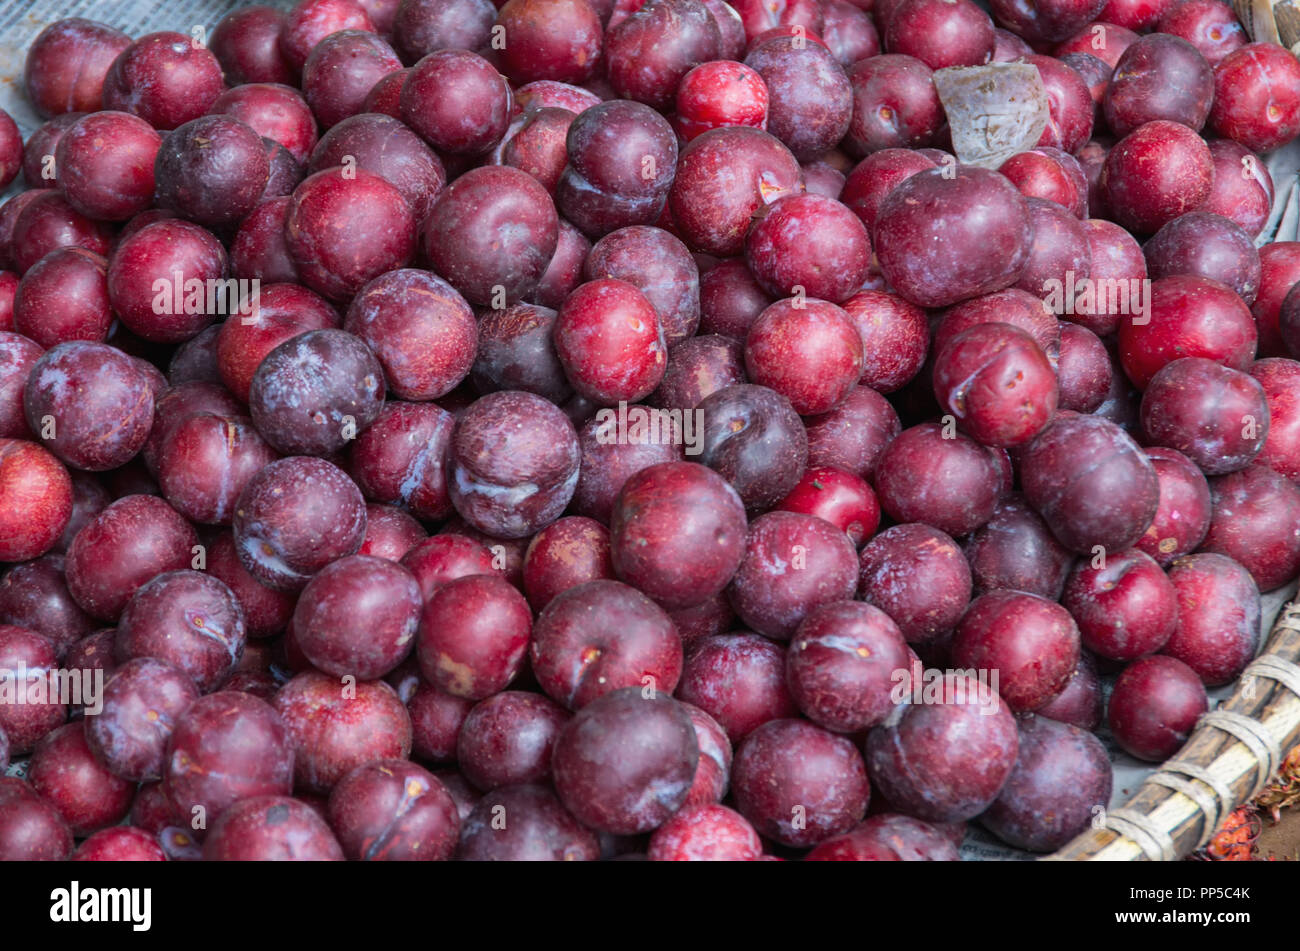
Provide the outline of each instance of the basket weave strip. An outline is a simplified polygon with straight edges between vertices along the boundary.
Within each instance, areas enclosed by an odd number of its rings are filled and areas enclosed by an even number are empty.
[[[1291,602],[1279,615],[1261,657],[1251,666],[1232,697],[1213,714],[1205,715],[1182,750],[1141,786],[1118,813],[1120,822],[1107,821],[1102,828],[1090,828],[1049,858],[1056,860],[1103,861],[1147,861],[1183,857],[1210,839],[1221,819],[1259,792],[1288,750],[1300,743],[1300,667],[1300,602]],[[1200,794],[1182,790],[1174,779],[1190,784]]]

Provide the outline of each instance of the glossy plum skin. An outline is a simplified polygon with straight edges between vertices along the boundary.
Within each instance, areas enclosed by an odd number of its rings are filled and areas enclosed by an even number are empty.
[[[843,403],[834,411],[804,420],[808,442],[808,466],[834,466],[854,473],[865,479],[871,480],[883,449],[899,434],[901,427],[897,413],[885,398],[869,387],[859,386],[851,391]]]
[[[1265,466],[1253,465],[1242,470],[1215,478],[1210,483],[1213,511],[1208,532],[1199,550],[1229,556],[1248,570],[1261,592],[1273,590],[1293,579],[1300,569],[1300,487]]]
[[[844,143],[851,155],[862,157],[886,149],[913,149],[931,145],[944,121],[944,113],[933,83],[933,71],[917,58],[899,53],[887,53],[862,60],[852,65],[846,72],[853,90],[853,111]]]
[[[31,368],[44,352],[44,348],[24,335],[6,330],[0,332],[0,438],[29,438],[32,434],[27,424],[23,404],[23,393]]]
[[[422,674],[428,682],[451,694],[473,700],[481,700],[505,688],[519,672],[524,661],[532,629],[532,615],[522,594],[501,577],[490,575],[473,575],[451,581],[440,587],[425,603],[417,636],[415,649]]]
[[[737,492],[748,510],[758,511],[768,508],[786,496],[798,482],[808,459],[807,436],[803,424],[788,398],[767,387],[753,384],[737,384],[719,390],[702,400],[695,410],[705,420],[698,459],[723,476]]]
[[[602,24],[594,5],[581,0],[564,0],[558,3],[540,3],[535,0],[515,0],[500,7],[497,24],[503,34],[501,64],[502,71],[513,83],[520,84],[542,80],[580,84],[590,79],[601,56],[603,35]]]
[[[1108,152],[1101,172],[1100,187],[1117,222],[1133,232],[1150,234],[1180,215],[1196,209],[1209,197],[1214,171],[1214,163],[1204,142],[1194,131],[1179,123],[1158,119],[1140,126],[1122,139]],[[1157,164],[1150,160],[1156,155],[1162,158]]]
[[[463,774],[476,788],[486,791],[505,786],[546,781],[550,774],[552,753],[555,740],[569,716],[563,708],[538,694],[515,691],[506,691],[477,703],[462,725],[457,742],[457,760]]]
[[[639,591],[614,580],[595,580],[570,589],[553,600],[537,619],[531,646],[532,672],[549,697],[571,709],[578,709],[614,690],[629,686],[650,687],[670,694],[676,689],[683,668],[681,639],[666,612]]]
[[[1098,336],[1091,330],[1078,324],[1063,322],[1061,326],[1061,347],[1057,370],[1059,390],[1058,408],[1087,414],[1095,410],[1105,401],[1110,386],[1113,370],[1108,351]]]
[[[1300,483],[1300,411],[1300,363],[1280,358],[1271,358],[1255,362],[1250,373],[1256,378],[1264,389],[1270,415],[1270,429],[1264,447],[1256,461],[1293,480]]]
[[[116,58],[104,78],[102,91],[104,108],[136,114],[158,130],[172,130],[204,114],[225,88],[221,64],[207,47],[192,43],[190,37],[177,32],[157,32],[140,37]]]
[[[130,826],[120,826],[103,829],[87,838],[71,856],[71,861],[106,861],[110,862],[133,861],[166,861],[166,855],[154,836],[140,829]]]
[[[150,223],[118,242],[108,266],[108,291],[113,308],[126,327],[143,338],[160,343],[177,343],[190,339],[229,310],[235,310],[235,297],[226,284],[225,303],[215,295],[215,283],[227,277],[228,259],[224,248],[214,234],[194,223],[178,219],[166,219]],[[195,286],[206,288],[201,296],[191,297]]]
[[[1059,393],[1057,380],[1047,356],[1029,334],[1005,324],[985,323],[970,327],[949,340],[936,356],[933,371],[933,387],[942,409],[955,415],[972,437],[985,446],[1005,447],[1023,444],[1033,438],[1055,414]]]
[[[1201,553],[1178,559],[1169,569],[1169,578],[1176,590],[1179,603],[1179,622],[1162,652],[1187,664],[1208,687],[1228,683],[1237,678],[1256,653],[1261,609],[1258,589],[1247,570],[1229,557],[1214,553]]]
[[[317,810],[304,801],[286,796],[264,795],[240,801],[221,814],[203,842],[204,861],[342,861],[344,857],[340,845]]]
[[[781,719],[768,722],[750,734],[737,750],[732,776],[733,792],[738,810],[761,833],[790,847],[805,848],[854,827],[864,817],[871,790],[862,756],[848,738],[837,736],[803,720]]]
[[[647,856],[648,861],[756,861],[762,853],[762,842],[757,833],[745,818],[733,810],[717,804],[686,806],[651,835]]]
[[[1069,315],[1069,320],[1090,330],[1098,336],[1113,334],[1116,327],[1121,326],[1126,309],[1132,309],[1132,287],[1142,287],[1131,282],[1147,279],[1147,262],[1136,239],[1113,222],[1088,217],[1082,224],[1088,239],[1089,273],[1095,287],[1130,287],[1127,308],[1122,294],[1093,294],[1090,301],[1086,292],[1074,300],[1074,313]]]
[[[716,60],[698,65],[685,74],[677,88],[675,129],[686,142],[708,130],[728,125],[741,125],[765,129],[768,117],[769,91],[762,77],[751,67],[726,60]]]
[[[608,30],[605,41],[609,80],[618,97],[643,102],[656,108],[668,108],[673,103],[673,95],[682,77],[694,66],[718,58],[721,35],[717,23],[706,5],[698,0],[653,0]]]
[[[18,778],[0,777],[0,861],[55,861],[65,859],[72,853],[74,842],[71,830],[52,806],[32,791],[29,785]]]
[[[303,66],[302,83],[304,97],[322,126],[327,129],[347,118],[362,112],[367,95],[379,80],[402,69],[402,63],[390,45],[373,32],[362,30],[343,30],[329,35],[313,48]]]
[[[526,538],[558,517],[571,499],[578,480],[580,453],[576,432],[561,410],[537,395],[520,391],[502,391],[484,396],[469,407],[459,421],[452,438],[448,458],[448,481],[451,499],[458,513],[475,528],[500,538]]]
[[[655,464],[629,477],[620,491],[610,520],[612,561],[616,575],[671,610],[696,606],[721,591],[730,580],[744,555],[745,511],[739,496],[718,474],[698,464],[684,462]]]
[[[512,97],[509,85],[488,61],[468,50],[444,49],[428,54],[414,66],[404,82],[400,96],[400,109],[403,121],[440,152],[473,156],[486,152],[505,135],[510,118]]]
[[[167,745],[163,775],[164,791],[174,818],[187,825],[202,818],[207,826],[224,810],[237,801],[259,795],[288,795],[292,786],[294,750],[284,722],[270,705],[246,693],[223,691],[197,699],[181,714]]]
[[[310,175],[294,191],[284,225],[287,248],[303,283],[331,300],[348,300],[369,280],[388,271],[405,266],[414,254],[416,242],[416,221],[407,200],[399,189],[371,172],[360,169],[331,168]]]
[[[259,432],[276,450],[289,455],[325,455],[340,450],[378,418],[385,392],[385,376],[380,361],[362,339],[344,330],[329,328],[305,333],[281,343],[262,360],[250,382],[249,403],[252,419]]]
[[[506,166],[484,166],[465,173],[439,194],[422,226],[424,245],[433,268],[474,305],[498,307],[521,300],[535,291],[558,244],[558,218],[550,196],[539,182],[526,172]]]
[[[1209,708],[1204,686],[1194,671],[1185,664],[1172,657],[1157,655],[1136,661],[1125,669],[1117,680],[1108,704],[1107,721],[1116,742],[1132,755],[1140,759],[1155,762],[1166,760],[1181,748],[1201,715]]]
[[[259,435],[248,419],[205,414],[196,414],[174,424],[159,447],[158,480],[162,494],[181,514],[196,522],[208,524],[228,524],[240,492],[255,473],[278,457]]]
[[[77,247],[66,247],[52,252],[33,265],[19,283],[13,302],[13,329],[46,349],[72,340],[104,341],[113,322],[106,282],[106,261],[101,256]]]
[[[1193,552],[1202,542],[1208,530],[1212,512],[1211,494],[1204,475],[1191,460],[1176,450],[1152,446],[1145,451],[1156,471],[1159,482],[1159,505],[1151,524],[1136,546],[1167,568],[1175,559]]]
[[[779,140],[764,131],[745,127],[723,127],[700,135],[689,143],[678,160],[668,199],[672,217],[684,241],[693,249],[719,256],[737,255],[743,251],[745,235],[755,212],[781,197],[798,191],[801,173],[797,160]],[[734,167],[738,173],[733,177],[717,176],[717,168]]]
[[[256,278],[265,284],[263,291],[298,280],[297,269],[289,253],[283,227],[291,202],[289,195],[264,199],[242,222],[230,246],[230,264],[232,273],[237,277],[248,280]],[[295,289],[309,294],[314,293],[292,283]]]
[[[92,752],[114,775],[135,782],[151,782],[162,778],[167,742],[179,717],[200,693],[187,673],[169,662],[153,657],[140,657],[122,664],[105,684],[101,712],[85,719],[86,740]]]
[[[1204,358],[1242,372],[1248,370],[1256,352],[1257,330],[1246,305],[1228,286],[1202,276],[1186,274],[1166,277],[1151,283],[1148,315],[1142,321],[1136,316],[1119,324],[1119,357],[1125,372],[1138,388],[1146,389],[1158,371],[1175,359],[1187,357]]]
[[[99,112],[81,117],[67,128],[47,154],[53,155],[58,185],[73,208],[88,217],[112,221],[125,220],[150,207],[154,196],[155,173],[154,164],[162,139],[146,121],[127,113]]]
[[[882,509],[898,522],[923,522],[954,536],[964,535],[976,529],[991,517],[998,497],[1001,478],[993,457],[988,450],[963,434],[955,433],[949,439],[940,423],[925,423],[903,431],[883,451],[876,466],[875,485]]]
[[[1175,589],[1159,566],[1150,556],[1136,548],[1108,555],[1105,564],[1082,563],[1075,568],[1065,588],[1062,603],[1078,623],[1082,642],[1088,649],[1105,658],[1125,662],[1159,651],[1173,633],[1179,614]]]
[[[23,395],[26,420],[32,432],[44,437],[41,442],[65,463],[80,469],[103,471],[123,465],[143,447],[153,421],[154,401],[148,378],[136,361],[119,351],[102,343],[77,341],[61,344],[41,355],[29,372]]]
[[[268,6],[254,5],[231,11],[220,20],[209,38],[209,47],[220,62],[229,84],[288,83],[294,80],[294,70],[279,49],[279,37],[286,24],[286,18],[283,12]]]
[[[693,642],[687,653],[678,695],[681,700],[699,708],[716,721],[731,742],[736,743],[766,722],[795,716],[798,712],[787,683],[785,651],[770,639],[749,633],[704,636]]]
[[[956,629],[951,648],[952,661],[955,667],[998,672],[999,680],[996,688],[1007,706],[1017,713],[1031,711],[1047,704],[1064,689],[1078,663],[1080,637],[1075,622],[1064,608],[1042,598],[1022,592],[1000,590],[987,593],[973,601]]]
[[[880,393],[891,393],[901,388],[919,373],[926,357],[930,342],[930,328],[924,311],[895,294],[877,290],[860,290],[842,304],[844,310],[857,326],[863,345],[863,366],[859,383]]]
[[[469,304],[444,280],[416,269],[403,269],[387,273],[369,282],[351,302],[343,328],[358,337],[376,354],[394,397],[418,401],[436,399],[448,393],[467,376],[472,365],[477,344],[477,327]]]
[[[101,828],[115,824],[126,816],[134,793],[133,784],[114,775],[92,755],[81,724],[69,723],[52,731],[36,745],[29,766],[27,777],[34,792],[53,807],[76,836],[85,836]]]
[[[699,271],[685,244],[664,229],[645,226],[633,226],[612,232],[594,244],[584,263],[583,270],[587,281],[611,277],[632,284],[646,297],[658,315],[665,342],[670,347],[689,338],[699,325]]]
[[[772,301],[759,285],[742,259],[727,259],[700,275],[699,298],[701,317],[699,331],[701,335],[721,335],[743,342],[753,321]]]
[[[10,755],[15,757],[28,754],[45,735],[65,721],[68,713],[67,705],[58,701],[58,685],[53,673],[59,662],[59,649],[52,640],[28,629],[6,624],[0,626],[0,661],[6,669],[14,671],[13,690],[23,692],[24,699],[40,702],[7,703],[0,707],[0,728],[6,735]],[[25,665],[27,669],[26,680],[20,680],[16,672]]]
[[[553,330],[555,351],[575,392],[599,405],[611,405],[621,402],[635,403],[653,392],[662,378],[667,361],[666,345],[658,314],[647,298],[633,284],[610,278],[588,281],[572,293],[560,308]]]
[[[248,483],[237,501],[232,522],[235,545],[242,566],[259,582],[278,591],[300,591],[311,577],[335,559],[352,554],[361,546],[365,531],[365,507],[363,497],[353,482],[337,467],[321,459],[299,456],[278,460],[264,467]]]
[[[778,640],[788,640],[805,617],[820,605],[851,598],[857,586],[856,553],[845,535],[826,522],[814,516],[790,512],[770,512],[757,518],[751,523],[746,540],[744,556],[728,588],[729,599],[738,616],[753,631]]]
[[[413,132],[396,119],[389,116],[366,113],[344,119],[327,132],[311,151],[308,172],[315,172],[346,163],[346,157],[351,156],[357,167],[376,174],[398,188],[411,206],[417,221],[423,221],[437,196],[446,185],[446,171],[437,154]]]
[[[333,33],[344,30],[376,31],[375,25],[363,5],[355,0],[302,0],[291,9],[278,40],[279,50],[295,73],[301,71],[312,49],[326,37]]]
[[[1259,288],[1262,272],[1259,255],[1249,234],[1236,223],[1219,215],[1199,211],[1186,214],[1165,225],[1147,244],[1144,249],[1150,275],[1154,280],[1177,274],[1192,274],[1227,285],[1248,305],[1254,301]]]
[[[0,623],[29,629],[52,640],[61,653],[94,631],[94,621],[78,607],[68,590],[64,579],[65,563],[63,556],[52,553],[22,564],[13,566],[0,581]]]
[[[327,818],[339,841],[345,856],[351,861],[442,861],[450,859],[455,850],[461,825],[454,801],[442,783],[425,769],[408,761],[397,759],[381,759],[358,766],[337,783],[328,800]]]
[[[28,48],[24,67],[23,86],[27,99],[42,117],[78,112],[92,112],[103,108],[102,90],[105,77],[117,56],[131,44],[131,38],[120,30],[86,18],[65,18],[46,26]]]
[[[1014,768],[1018,749],[1017,724],[1008,707],[985,686],[966,673],[946,673],[934,688],[937,702],[904,706],[896,723],[892,719],[872,730],[866,741],[866,758],[872,783],[889,801],[930,822],[950,822],[973,818],[993,803]]]
[[[476,390],[483,394],[503,389],[525,390],[562,405],[572,391],[555,351],[552,332],[557,314],[553,309],[529,303],[519,303],[499,310],[493,309],[483,315],[477,325],[478,345],[469,377]]]
[[[881,813],[869,817],[864,822],[845,833],[825,840],[805,856],[805,861],[958,861],[960,857],[954,844],[935,826],[901,814]]]
[[[1096,730],[1101,723],[1104,712],[1102,688],[1096,663],[1086,651],[1081,651],[1079,664],[1064,690],[1046,705],[1035,711],[1035,716],[1048,718],[1072,725],[1091,732]]]
[[[654,405],[666,409],[693,410],[707,397],[728,386],[746,382],[744,366],[744,350],[741,344],[732,338],[716,335],[704,335],[691,338],[672,348],[663,379],[648,401]]]
[[[548,787],[541,785],[518,785],[497,788],[483,796],[463,820],[457,856],[461,861],[594,861],[600,858],[600,843],[595,833],[578,822]],[[503,812],[510,817],[503,829],[492,821]]]
[[[189,675],[201,692],[206,693],[218,688],[233,672],[244,650],[246,630],[242,608],[231,590],[221,581],[203,572],[185,570],[161,573],[139,588],[125,606],[118,623],[115,652],[119,662],[141,657],[154,657],[172,663]]]
[[[631,687],[610,693],[588,705],[567,722],[556,739],[552,765],[554,786],[562,803],[582,823],[599,831],[627,835],[648,831],[659,826],[683,804],[692,786],[700,751],[691,719],[684,706],[667,695],[656,692],[647,696],[640,687]]]
[[[1175,360],[1156,373],[1142,398],[1141,417],[1143,433],[1149,443],[1177,450],[1185,454],[1207,475],[1221,475],[1243,469],[1258,455],[1267,437],[1269,425],[1268,404],[1262,387],[1253,377],[1205,358],[1189,357]]]
[[[556,203],[563,216],[588,236],[596,238],[623,227],[652,224],[660,217],[678,158],[678,146],[670,123],[651,108],[639,102],[616,100],[585,109],[570,125],[566,139],[569,162],[557,184]]]
[[[256,308],[240,319],[228,320],[221,325],[217,343],[218,368],[223,384],[241,401],[247,402],[254,373],[265,357],[279,345],[300,334],[308,331],[340,326],[340,317],[329,304],[312,291],[298,285],[274,283],[261,287]]]
[[[24,440],[0,439],[0,562],[22,561],[39,556],[53,548],[59,540],[72,513],[72,484],[67,471],[56,457],[38,444]]]
[[[960,548],[948,535],[927,525],[906,524],[894,526],[880,533],[865,546],[860,557],[859,595],[864,601],[881,609],[897,624],[907,641],[918,643],[940,638],[955,626],[970,600],[972,588],[971,570]]]
[[[447,486],[444,457],[455,423],[451,414],[431,403],[410,403],[391,401],[384,406],[375,422],[353,442],[350,457],[350,474],[365,496],[372,501],[401,506],[417,518],[433,521],[444,519],[452,512]]]
[[[1060,542],[1070,550],[1083,554],[1093,554],[1093,546],[1100,545],[1110,552],[1131,548],[1146,531],[1158,508],[1159,484],[1153,466],[1134,441],[1114,423],[1096,416],[1059,416],[1020,456],[1020,477],[1027,501],[1042,515]],[[1096,463],[1084,472],[1077,467],[1077,460],[1086,456]]]
[[[1019,721],[1017,762],[996,800],[981,817],[980,822],[1011,846],[1037,852],[1050,852],[1065,845],[1092,822],[1095,809],[1109,806],[1113,781],[1111,765],[1103,743],[1087,731],[1046,718],[1032,717]]]
[[[990,520],[967,539],[964,549],[970,567],[974,590],[983,593],[1003,588],[1027,592],[1051,600],[1059,599],[1075,556],[1057,541],[1046,523],[1019,494],[1006,496],[999,501]]]
[[[90,521],[74,539],[67,552],[66,575],[68,589],[80,607],[95,618],[115,622],[136,591],[161,573],[190,568],[198,538],[191,526],[163,500],[151,496],[129,495],[112,503]]]
[[[254,130],[258,135],[267,137],[283,146],[299,164],[306,163],[312,154],[318,138],[317,124],[310,107],[295,87],[270,81],[263,81],[237,86],[223,93],[213,105],[212,113],[225,115],[238,120]]]
[[[766,130],[783,142],[800,161],[811,161],[836,145],[849,129],[853,114],[853,86],[832,53],[821,44],[808,42],[798,36],[775,36],[751,46],[744,63],[757,72],[767,86],[769,97]]]
[[[891,692],[896,683],[897,672],[910,668],[909,650],[898,627],[883,611],[870,605],[848,600],[820,606],[809,613],[792,637],[786,660],[786,673],[791,695],[800,710],[818,725],[836,732],[852,733],[867,729],[883,721],[893,705]]]
[[[319,671],[338,676],[352,675],[361,680],[373,680],[396,668],[412,650],[422,605],[419,586],[413,574],[398,563],[365,555],[353,555],[334,561],[311,579],[300,596],[293,617],[295,645]]]
[[[816,516],[843,530],[850,541],[857,549],[874,535],[879,525],[880,509],[874,493],[869,484],[854,474],[838,468],[822,466],[808,468],[799,482],[787,497],[778,504],[777,509]]]
[[[827,412],[842,402],[861,377],[863,362],[863,341],[853,321],[841,308],[825,300],[793,298],[772,304],[762,312],[751,327],[745,343],[745,363],[748,376],[757,384],[768,387],[787,398],[798,414],[811,415]]]
[[[1300,134],[1300,99],[1296,87],[1300,79],[1300,64],[1286,54],[1285,48],[1272,43],[1251,43],[1228,54],[1214,69],[1214,100],[1209,119],[1210,128],[1219,136],[1231,139],[1255,152],[1268,152],[1285,144]]]
[[[228,116],[214,115],[191,120],[171,133],[158,151],[155,168],[160,204],[205,227],[217,229],[235,225],[253,209],[265,190],[271,169],[266,151],[257,132],[237,119]]]
[[[891,53],[915,56],[932,69],[959,66],[977,66],[988,62],[993,54],[995,39],[993,22],[983,10],[967,0],[903,0],[893,6],[885,26],[884,41]]]
[[[277,692],[272,702],[287,731],[292,748],[294,786],[296,790],[325,795],[354,768],[372,760],[390,757],[403,759],[409,756],[412,739],[411,719],[396,692],[384,681],[349,681],[313,671],[298,674]]]
[[[20,274],[26,272],[48,253],[63,247],[77,246],[101,255],[107,255],[112,245],[112,227],[106,223],[94,221],[74,210],[58,189],[33,190],[31,199],[13,202],[14,215],[9,249],[12,268]]]
[[[962,166],[952,174],[940,169],[919,172],[899,184],[882,203],[872,238],[882,272],[898,294],[923,308],[943,306],[1013,285],[1028,259],[1032,232],[1027,202],[1010,182],[992,171]],[[998,223],[992,229],[980,225],[978,235],[964,231],[976,221]]]
[[[1116,136],[1123,137],[1144,123],[1158,119],[1178,122],[1196,131],[1200,130],[1209,114],[1214,92],[1214,75],[1210,65],[1195,47],[1180,37],[1157,33],[1140,39],[1127,48],[1119,60],[1104,97],[1104,111],[1108,125]]]

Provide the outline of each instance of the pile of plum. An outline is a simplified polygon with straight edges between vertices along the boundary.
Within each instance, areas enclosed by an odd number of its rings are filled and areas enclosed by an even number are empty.
[[[1260,647],[1261,597],[1300,573],[1300,242],[1256,246],[1274,196],[1262,155],[1300,135],[1300,62],[1280,46],[1251,42],[1221,0],[992,0],[992,14],[960,0],[478,0],[304,0],[288,11],[246,6],[214,27],[136,37],[81,18],[50,24],[28,49],[24,89],[45,123],[24,142],[7,115],[0,122],[0,179],[28,185],[0,207],[0,761],[23,775],[0,780],[0,859],[953,859],[971,820],[1022,850],[1051,851],[1085,828],[1113,791],[1101,725],[1132,755],[1156,762],[1176,753],[1207,706],[1206,686],[1231,684]],[[1015,62],[1037,70],[1036,100],[1003,103],[1004,113],[1047,104],[1042,140],[993,169],[956,156],[936,71]]]

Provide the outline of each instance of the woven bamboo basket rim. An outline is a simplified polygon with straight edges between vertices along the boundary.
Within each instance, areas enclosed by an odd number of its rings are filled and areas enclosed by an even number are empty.
[[[1279,613],[1263,649],[1239,681],[1231,698],[1203,717],[1181,750],[1157,769],[1119,809],[1097,815],[1091,828],[1043,860],[1090,861],[1156,861],[1183,858],[1205,843],[1232,811],[1254,798],[1275,773],[1288,752],[1300,744],[1300,600],[1288,602]]]

